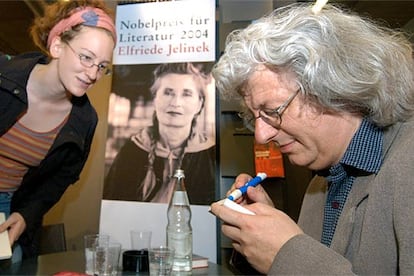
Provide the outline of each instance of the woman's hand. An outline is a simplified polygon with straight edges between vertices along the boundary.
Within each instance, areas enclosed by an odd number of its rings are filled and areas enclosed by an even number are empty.
[[[269,206],[274,207],[274,205],[271,199],[267,193],[261,185],[259,185],[255,187],[248,187],[246,195],[241,197],[234,202],[236,202],[242,205],[243,205],[255,202],[260,202]],[[230,189],[227,193],[227,197],[234,190],[243,186],[250,180],[253,178],[250,175],[246,174],[241,174],[236,177],[235,181]]]
[[[26,227],[26,224],[24,219],[19,213],[15,212],[16,213],[12,213],[9,217],[4,223],[0,225],[0,232],[2,232],[8,230],[8,234],[11,245],[11,247],[14,243],[20,236],[24,231]]]

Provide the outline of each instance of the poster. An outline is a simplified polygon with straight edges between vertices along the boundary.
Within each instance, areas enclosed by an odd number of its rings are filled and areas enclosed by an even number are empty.
[[[183,62],[187,61],[194,62],[215,61],[215,1],[207,0],[183,0],[181,1],[171,1],[124,5],[117,6],[117,13],[116,22],[118,41],[114,53],[114,64],[145,64],[169,62]]]
[[[108,126],[105,160],[105,177],[103,198],[111,200],[124,200],[159,203],[168,203],[173,189],[171,177],[177,168],[184,169],[187,192],[191,203],[197,205],[208,205],[215,200],[215,86],[210,71],[213,63],[192,63],[186,62],[149,65],[123,65],[114,67],[113,91],[110,96]]]
[[[129,230],[144,229],[153,231],[152,238],[152,246],[165,244],[166,211],[173,188],[172,177],[174,170],[178,168],[184,169],[186,186],[191,205],[193,234],[193,253],[208,257],[212,261],[216,261],[216,219],[208,212],[209,204],[215,200],[216,188],[216,144],[215,109],[216,96],[214,80],[211,75],[211,69],[215,61],[215,1],[207,0],[186,0],[117,5],[116,18],[118,41],[114,53],[113,76],[108,115],[108,130],[105,157],[105,175],[103,197],[101,209],[100,232],[107,233],[122,243],[124,248],[131,248]]]

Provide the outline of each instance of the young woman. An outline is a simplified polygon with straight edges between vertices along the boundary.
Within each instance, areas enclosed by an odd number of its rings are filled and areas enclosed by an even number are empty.
[[[185,171],[186,179],[186,187],[191,204],[209,204],[214,200],[215,192],[215,141],[213,136],[200,129],[199,118],[204,109],[208,83],[211,79],[210,74],[205,73],[202,67],[191,63],[160,64],[154,71],[154,81],[150,89],[155,110],[151,127],[142,128],[125,143],[116,157],[106,177],[104,189],[104,199],[129,200],[164,203],[169,202],[174,187],[171,180],[175,170],[181,168]]]
[[[115,26],[109,12],[101,1],[59,1],[46,8],[44,16],[35,20],[30,33],[35,43],[44,53],[31,53],[14,56],[0,55],[0,212],[5,212],[8,218],[0,227],[0,232],[7,231],[13,247],[13,261],[21,259],[21,248],[25,257],[36,253],[36,243],[34,238],[42,223],[43,216],[60,198],[68,186],[77,181],[88,156],[97,121],[97,115],[86,95],[86,91],[105,75],[110,73],[109,66],[116,40]]]

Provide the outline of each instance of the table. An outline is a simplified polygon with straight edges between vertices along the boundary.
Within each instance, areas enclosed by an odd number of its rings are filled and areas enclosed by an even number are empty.
[[[20,263],[12,264],[2,261],[0,265],[0,275],[52,275],[58,272],[66,271],[83,273],[85,264],[84,252],[83,251],[69,251],[38,256],[38,258],[26,259]],[[233,275],[233,273],[224,267],[210,262],[208,268],[201,268],[193,269],[192,275]],[[148,275],[148,273],[143,273],[123,272],[118,275]]]

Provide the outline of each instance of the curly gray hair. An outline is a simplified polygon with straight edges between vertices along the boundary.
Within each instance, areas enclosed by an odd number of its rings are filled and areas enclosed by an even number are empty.
[[[335,6],[327,4],[318,14],[312,12],[310,4],[296,3],[276,10],[251,24],[246,29],[232,31],[227,38],[225,51],[213,68],[213,74],[217,86],[224,98],[233,99],[240,96],[240,90],[260,64],[278,72],[292,72],[297,76],[297,81],[302,88],[301,92],[307,101],[322,108],[339,112],[351,112],[366,117],[378,126],[384,127],[399,121],[407,121],[414,113],[414,67],[412,45],[404,34],[381,25]]]

